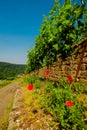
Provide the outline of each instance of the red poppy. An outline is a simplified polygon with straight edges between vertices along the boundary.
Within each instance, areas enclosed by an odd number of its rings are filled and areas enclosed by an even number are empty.
[[[70,101],[66,101],[66,105],[67,107],[71,107],[73,104],[74,103]]]
[[[33,84],[29,84],[27,88],[29,89],[27,90],[33,90],[34,88]]]
[[[49,76],[50,74],[49,70],[48,72],[47,70],[45,73],[46,76]]]
[[[69,75],[67,79],[68,83],[71,83],[72,81],[72,77],[70,76]]]

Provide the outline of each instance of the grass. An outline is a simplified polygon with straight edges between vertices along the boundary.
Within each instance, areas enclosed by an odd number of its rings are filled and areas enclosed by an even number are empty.
[[[24,106],[26,113],[27,117],[25,117],[22,115],[21,115],[19,120],[23,121],[24,123],[27,119],[27,121],[29,125],[32,124],[33,124],[35,129],[41,129],[39,128],[47,129],[43,127],[45,127],[48,127],[48,126],[45,126],[48,124],[49,126],[49,128],[50,126],[51,128],[53,123],[55,127],[56,126],[56,122],[53,121],[50,114],[47,115],[41,107],[42,100],[42,96],[44,92],[44,82],[43,82],[38,79],[34,80],[33,81],[34,85],[34,89],[30,91],[27,89],[28,82],[27,80],[27,84],[25,81],[24,83],[22,82],[24,85],[24,87],[22,87],[23,92],[22,97],[23,95],[23,100]]]
[[[1,88],[11,83],[13,81],[9,80],[3,80],[1,81],[0,82],[0,88]]]
[[[58,128],[58,123],[51,114],[51,113],[47,111],[49,110],[44,109],[44,108],[43,104],[48,101],[46,99],[45,101],[44,93],[45,95],[45,91],[47,95],[48,97],[48,99],[51,93],[49,93],[49,89],[50,89],[48,86],[47,92],[46,92],[46,88],[48,83],[46,80],[42,81],[39,79],[34,77],[34,78],[35,80],[32,79],[33,77],[28,77],[27,79],[27,76],[25,80],[24,78],[24,86],[26,87],[23,87],[23,99],[24,99],[23,101],[25,105],[25,109],[27,110],[28,120],[31,120],[29,121],[35,124],[35,120],[37,116],[40,120],[43,116],[44,119],[46,119],[50,127],[54,128],[56,130],[57,126]],[[79,95],[79,102],[83,102],[84,108],[85,108],[84,111],[84,120],[86,124],[87,121],[87,97],[86,93],[87,89],[86,85],[85,87],[81,86],[84,88],[79,88],[78,84],[77,83],[77,88],[75,88],[74,93],[78,93]],[[35,86],[34,90],[30,91],[27,89],[27,85],[30,83],[31,83]],[[43,121],[39,121],[41,122],[39,123],[43,125]],[[60,90],[61,92],[61,89],[65,89],[64,88],[60,88]],[[49,108],[47,109],[50,109],[50,105]],[[23,117],[22,120],[24,121]],[[49,83],[52,84],[52,83],[53,82]],[[61,86],[63,85],[61,84],[60,84]],[[39,128],[41,127],[39,126],[38,126]],[[51,120],[48,119],[50,119],[51,117]],[[50,114],[50,118],[49,117]]]

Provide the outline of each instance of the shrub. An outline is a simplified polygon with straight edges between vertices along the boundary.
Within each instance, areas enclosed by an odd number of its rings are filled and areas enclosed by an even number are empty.
[[[35,83],[35,82],[37,78],[34,76],[29,75],[24,78],[24,82],[28,83],[26,84],[33,83],[31,84]]]
[[[40,80],[36,80],[34,84],[35,88],[40,88],[41,86]]]
[[[84,109],[83,108],[83,104],[78,102],[78,94],[74,92],[73,91],[72,87],[73,85],[73,81],[72,83],[68,83],[67,80],[63,79],[59,84],[56,84],[56,86],[52,85],[52,83],[47,83],[45,87],[45,93],[43,97],[44,97],[44,98],[43,102],[44,100],[43,106],[45,107],[45,111],[47,111],[52,114],[52,115],[54,118],[59,124],[60,129],[73,130],[83,130],[81,129],[85,127],[83,120],[83,113]]]

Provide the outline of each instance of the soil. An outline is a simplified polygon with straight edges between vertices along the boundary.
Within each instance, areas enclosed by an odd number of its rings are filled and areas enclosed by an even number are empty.
[[[22,100],[21,102],[22,97],[21,96],[23,92],[22,93],[20,88],[23,86],[18,82],[14,82],[0,89],[0,123],[1,127],[0,125],[0,130],[46,130],[44,129],[49,130],[53,130],[49,125],[47,119],[44,118],[43,113],[41,110],[35,111],[34,109],[33,112],[27,113],[26,109],[24,108],[26,107],[21,106],[22,104]],[[9,123],[3,123],[4,119],[5,121],[5,116],[6,116],[8,111],[7,108],[7,107],[9,103],[12,98],[13,98],[14,103],[13,104],[11,112],[9,113],[9,117],[8,119]],[[49,114],[48,116],[49,120],[52,120]]]
[[[14,82],[10,84],[5,86],[6,87],[1,88],[0,91],[0,121],[1,123],[4,119],[7,113],[7,107],[11,99],[13,98],[16,91],[20,86],[20,83],[16,82]]]

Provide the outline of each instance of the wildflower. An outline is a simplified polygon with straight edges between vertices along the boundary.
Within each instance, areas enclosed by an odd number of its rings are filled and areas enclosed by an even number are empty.
[[[33,90],[34,87],[33,84],[29,84],[27,88],[29,89],[27,90]]]
[[[71,83],[72,81],[72,77],[70,76],[69,75],[67,79],[68,83]]]
[[[49,76],[50,74],[49,70],[48,72],[47,70],[45,73],[46,76]]]
[[[67,107],[71,107],[73,104],[73,102],[71,101],[66,101],[66,103],[65,103]]]

